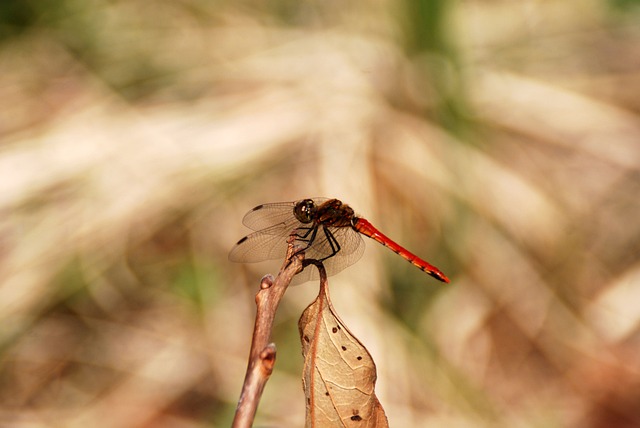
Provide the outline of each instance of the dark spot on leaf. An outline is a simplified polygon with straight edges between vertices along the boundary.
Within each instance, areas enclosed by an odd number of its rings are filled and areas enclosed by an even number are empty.
[[[237,245],[238,245],[242,243],[247,240],[248,237],[246,236],[242,238],[237,242],[236,246]]]
[[[309,337],[307,335],[303,335],[305,336],[303,337],[305,342],[309,343],[310,341]]]
[[[341,349],[344,351],[346,351],[347,348],[345,346],[341,346]]]
[[[307,404],[310,405],[311,403],[311,399],[309,398],[307,398]]]
[[[338,329],[339,328],[333,327],[332,330],[333,333],[337,333]]]
[[[326,394],[324,395],[329,396],[330,395],[328,391],[324,393]]]
[[[358,415],[354,415],[349,418],[353,421],[361,421],[362,419],[362,417]]]
[[[358,360],[362,360],[362,356],[358,356],[357,359]]]

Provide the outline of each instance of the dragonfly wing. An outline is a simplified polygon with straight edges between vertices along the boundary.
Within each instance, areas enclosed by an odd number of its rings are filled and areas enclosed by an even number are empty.
[[[358,261],[364,253],[365,245],[363,240],[359,233],[345,233],[341,243],[341,247],[346,248],[349,252],[340,251],[336,255],[325,260],[323,263],[329,277],[339,272]],[[313,265],[309,265],[301,272],[294,277],[292,283],[294,285],[302,284],[308,281],[319,279],[318,269]],[[306,259],[320,258],[318,252],[312,248],[305,253]]]
[[[259,205],[255,207],[244,216],[242,221],[244,225],[255,231],[258,231],[286,221],[294,218],[294,214],[293,209],[296,203],[292,202],[284,202],[282,203],[274,203]]]
[[[356,251],[361,247],[364,247],[364,242],[359,233],[354,230],[350,227],[326,227],[327,233],[325,233],[324,228],[320,226],[311,247],[306,250],[306,258],[322,259],[331,255],[337,249],[336,242],[339,246],[339,251],[331,258],[344,257]],[[333,237],[330,240],[329,236]]]
[[[357,262],[361,258],[364,253],[365,247],[364,241],[359,233],[350,233],[344,235],[343,240],[341,243],[342,248],[340,252],[335,256],[328,259],[324,262],[328,275],[333,275],[339,272]]]
[[[365,244],[360,234],[349,227],[328,227],[327,230],[332,237],[331,241],[338,242],[340,249],[335,255],[329,257],[334,251],[327,236],[321,226],[318,230],[316,238],[311,246],[305,250],[305,258],[321,260],[329,256],[323,263],[328,275],[336,274],[345,268],[353,264],[360,259],[364,252]],[[317,269],[311,266],[297,276],[302,275],[303,282],[312,279],[318,279]]]
[[[258,231],[279,223],[288,221],[295,218],[294,212],[294,208],[299,201],[292,202],[284,202],[264,204],[256,206],[243,217],[243,224],[253,230]],[[322,204],[328,198],[312,198],[316,205]]]
[[[280,223],[253,233],[243,238],[234,246],[229,254],[229,260],[235,262],[258,262],[266,260],[279,259],[284,259],[287,247],[287,239],[289,235],[297,226],[300,222],[294,221]]]

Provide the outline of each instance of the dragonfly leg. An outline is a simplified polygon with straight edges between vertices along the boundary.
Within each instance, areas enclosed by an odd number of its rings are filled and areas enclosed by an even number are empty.
[[[315,240],[317,235],[318,229],[318,225],[313,227],[305,228],[298,228],[298,231],[304,231],[304,233],[300,234],[296,232],[297,241],[307,244],[296,253],[302,252],[306,250],[311,247]],[[328,242],[331,249],[331,254],[318,260],[321,262],[330,258],[337,254],[341,249],[340,245],[332,233],[327,227],[323,226],[323,231],[326,237]]]
[[[328,228],[323,226],[323,230],[329,244],[331,248],[331,254],[319,260],[321,261],[321,262],[330,258],[337,254],[340,250],[341,248],[338,242],[334,236]]]
[[[299,241],[307,243],[310,245],[312,243],[315,238],[317,231],[317,226],[315,227],[302,227],[297,229],[295,235]],[[300,231],[305,231],[302,234],[298,233]],[[311,234],[311,237],[308,236]]]
[[[316,237],[318,228],[317,226],[313,227],[303,228],[298,228],[295,235],[297,238],[296,240],[301,242],[305,244],[304,247],[297,251],[294,255],[304,251],[308,249],[313,243]],[[301,230],[306,231],[302,234],[297,233]]]

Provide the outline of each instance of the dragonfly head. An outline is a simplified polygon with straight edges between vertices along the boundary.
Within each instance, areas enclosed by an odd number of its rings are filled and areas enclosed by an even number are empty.
[[[297,220],[304,224],[309,223],[313,221],[313,217],[316,207],[314,201],[310,199],[304,199],[304,200],[297,202],[294,208],[294,213]]]

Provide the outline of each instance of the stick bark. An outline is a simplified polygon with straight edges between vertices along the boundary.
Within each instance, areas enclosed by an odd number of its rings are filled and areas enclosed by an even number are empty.
[[[276,355],[276,345],[269,342],[276,312],[280,301],[294,276],[303,269],[304,253],[296,250],[293,244],[296,235],[292,235],[288,241],[288,249],[285,261],[277,277],[274,279],[272,275],[267,275],[262,278],[259,292],[255,295],[257,310],[248,364],[243,386],[237,407],[232,428],[251,428],[262,393],[275,365]]]

